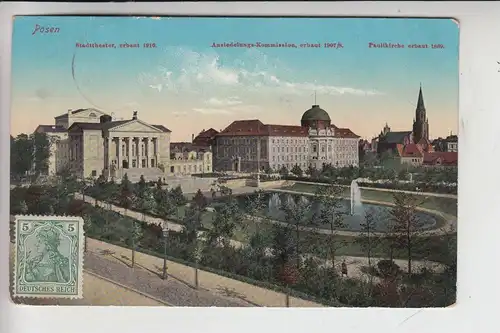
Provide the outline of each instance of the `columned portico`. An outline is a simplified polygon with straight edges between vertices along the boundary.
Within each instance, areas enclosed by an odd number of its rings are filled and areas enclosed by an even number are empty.
[[[105,150],[104,168],[110,170],[112,165],[115,165],[117,169],[138,168],[157,168],[160,160],[160,147],[159,138],[146,136],[141,137],[110,136],[105,138],[106,145],[104,146]]]

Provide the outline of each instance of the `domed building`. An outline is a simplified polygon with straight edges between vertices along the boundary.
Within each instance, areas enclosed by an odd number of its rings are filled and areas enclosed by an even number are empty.
[[[327,128],[331,126],[331,120],[329,114],[324,110],[317,105],[313,105],[309,110],[305,111],[301,119],[301,126],[305,127],[316,128]]]
[[[249,120],[236,120],[215,136],[214,155],[214,170],[221,171],[250,172],[270,169],[277,171],[284,167],[290,170],[296,165],[304,171],[310,167],[321,169],[325,163],[337,167],[355,166],[359,165],[358,145],[359,137],[348,128],[340,128],[332,124],[330,115],[318,105],[314,105],[304,112],[301,119],[300,126],[294,125],[276,125],[264,124],[259,119]]]

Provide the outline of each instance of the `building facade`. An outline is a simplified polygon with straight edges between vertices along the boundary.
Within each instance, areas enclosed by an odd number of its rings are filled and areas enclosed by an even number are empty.
[[[49,160],[49,174],[54,174],[65,169],[80,178],[96,177],[103,175],[107,178],[121,178],[126,172],[131,181],[137,181],[142,174],[148,179],[153,180],[165,176],[165,171],[169,169],[170,159],[170,130],[161,125],[152,125],[138,119],[136,110],[130,120],[113,121],[111,116],[101,111],[91,108],[89,109],[69,110],[68,113],[55,117],[55,125],[39,125],[37,131],[47,133],[52,142],[51,149],[52,154]]]
[[[199,146],[193,143],[185,142],[174,142],[170,144],[170,164],[169,168],[165,173],[170,176],[188,175],[197,174],[212,173],[213,171],[212,167],[213,165],[211,146]]]
[[[313,105],[311,109],[307,110],[302,117],[300,126],[286,125],[273,125],[265,124],[258,120],[241,120],[235,121],[215,136],[214,155],[214,170],[219,171],[253,172],[261,170],[271,169],[277,171],[284,167],[290,171],[296,164],[303,170],[312,167],[319,169],[325,164],[330,164],[337,167],[354,166],[359,165],[358,144],[359,136],[355,134],[348,128],[339,128],[332,124],[328,113],[317,105]]]

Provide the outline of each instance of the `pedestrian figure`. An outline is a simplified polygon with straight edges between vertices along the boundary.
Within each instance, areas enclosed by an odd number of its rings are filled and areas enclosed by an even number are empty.
[[[348,274],[347,267],[345,260],[346,259],[344,259],[341,265],[341,275],[343,278],[344,274],[347,278]]]

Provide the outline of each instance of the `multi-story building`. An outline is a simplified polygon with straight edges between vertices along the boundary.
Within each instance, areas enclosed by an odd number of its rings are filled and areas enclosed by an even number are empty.
[[[440,137],[432,141],[432,145],[433,145],[435,151],[444,152],[458,152],[458,136],[451,133],[450,134],[450,135],[445,138],[444,139]]]
[[[52,125],[39,125],[34,132],[39,133],[45,133],[50,143],[50,155],[48,161],[48,174],[53,175],[62,171],[67,168],[69,159],[68,148],[68,133],[66,128],[60,126]]]
[[[170,130],[161,125],[151,125],[138,119],[136,110],[131,119],[114,121],[111,116],[101,111],[90,109],[69,110],[68,113],[55,117],[55,125],[41,125],[37,127],[37,131],[47,133],[52,142],[51,149],[52,154],[49,160],[49,173],[53,174],[66,169],[80,178],[96,177],[102,174],[108,178],[121,178],[126,172],[132,181],[137,181],[141,174],[151,180],[164,177],[170,163]]]
[[[212,173],[212,166],[213,162],[211,148],[206,146],[199,146],[193,143],[185,142],[174,142],[170,144],[170,166],[166,173],[171,176]]]
[[[445,140],[446,142],[446,151],[449,152],[458,152],[458,137],[459,136],[450,134]]]
[[[292,125],[273,125],[265,124],[258,120],[241,120],[235,121],[215,136],[214,159],[214,170],[221,171],[253,172],[270,168],[274,170],[278,170],[284,167],[290,170],[297,164],[303,170],[309,167],[320,168],[325,164],[329,164],[339,167],[359,165],[358,144],[359,136],[355,134],[348,128],[339,128],[332,124],[328,113],[317,105],[313,105],[311,109],[307,110],[302,117],[300,126]]]
[[[416,144],[411,143],[406,145],[398,145],[397,150],[397,156],[400,160],[401,164],[413,166],[431,166],[435,167],[440,166],[458,166],[458,152],[443,152],[439,151],[427,150],[422,145]]]

